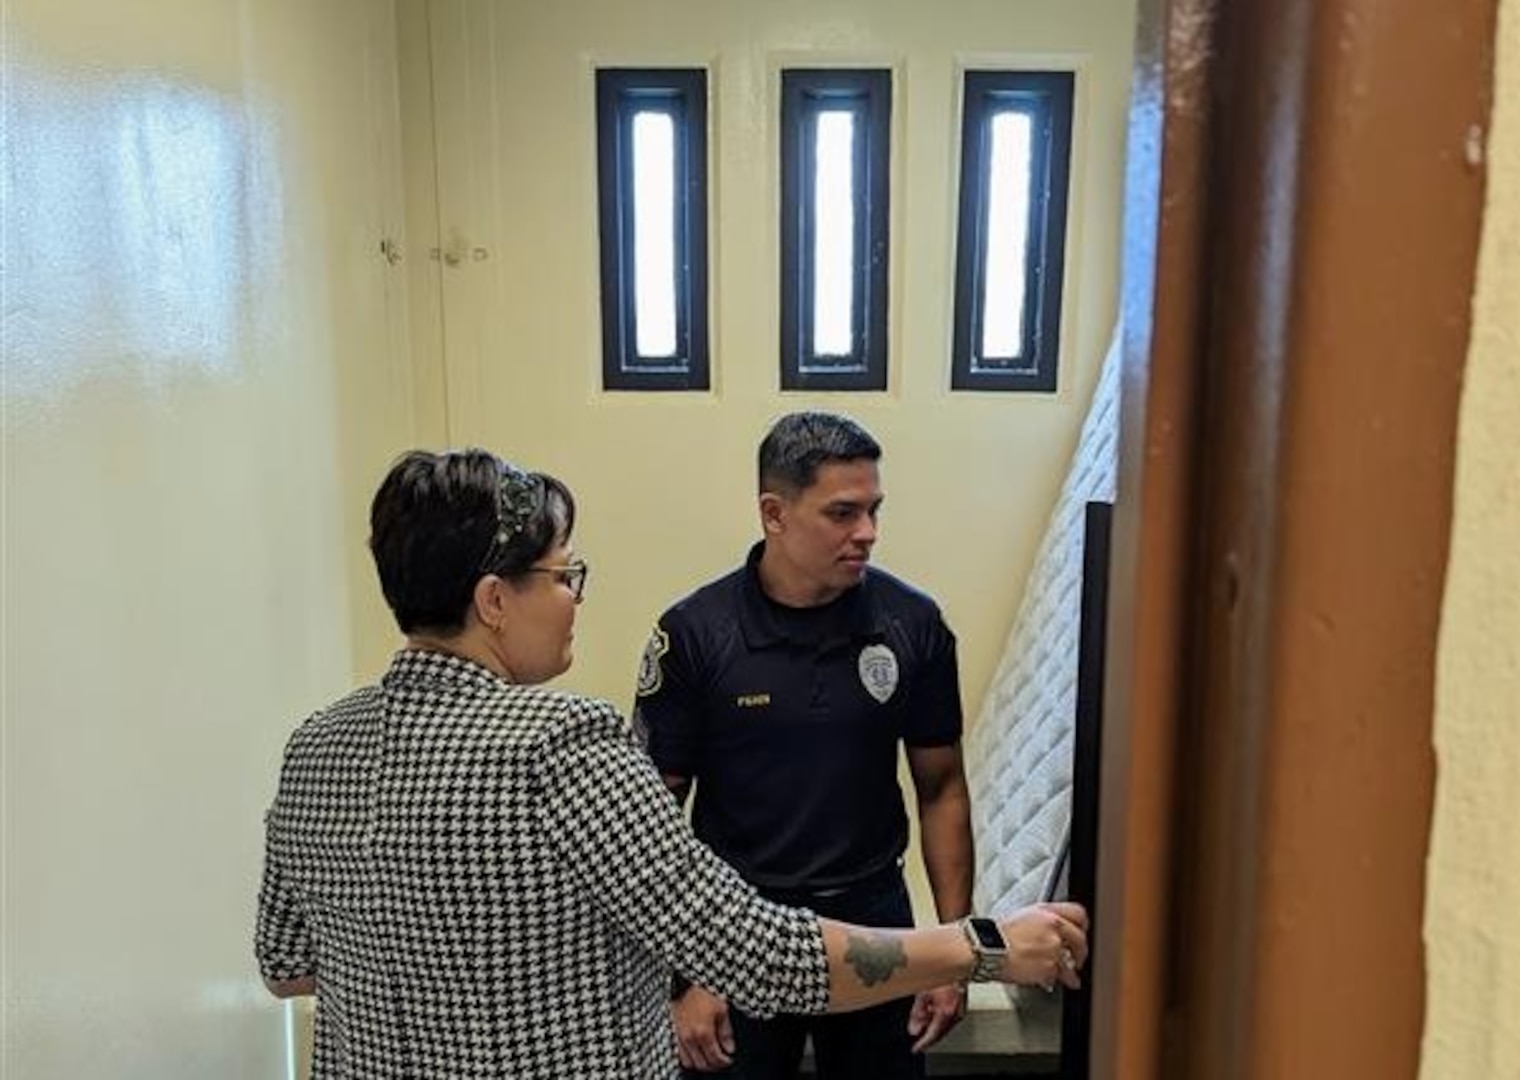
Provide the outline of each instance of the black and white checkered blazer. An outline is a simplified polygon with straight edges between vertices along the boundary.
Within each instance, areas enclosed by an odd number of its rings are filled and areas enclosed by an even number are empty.
[[[306,721],[289,741],[277,795],[269,814],[255,948],[263,975],[281,981],[314,975],[318,986],[314,1077],[360,1080],[568,1080],[668,1078],[679,1075],[667,1005],[671,966],[754,1014],[820,1012],[827,1002],[827,968],[817,918],[766,902],[691,834],[668,791],[612,706],[563,692],[509,684],[472,662],[436,653],[405,650],[378,685],[359,690]]]

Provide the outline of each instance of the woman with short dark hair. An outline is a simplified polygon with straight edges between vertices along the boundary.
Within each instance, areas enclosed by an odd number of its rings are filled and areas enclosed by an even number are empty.
[[[456,453],[410,452],[393,466],[373,501],[371,546],[385,597],[408,641],[378,685],[359,689],[308,719],[291,738],[270,814],[255,947],[266,983],[277,996],[316,993],[315,1078],[669,1078],[679,1074],[666,1003],[671,968],[757,1014],[850,1010],[962,978],[1073,986],[1086,955],[1085,914],[1075,905],[1040,905],[1004,917],[912,932],[854,927],[765,901],[692,836],[669,793],[611,704],[540,686],[571,664],[574,617],[590,572],[571,545],[576,503],[563,483],[472,449]]]

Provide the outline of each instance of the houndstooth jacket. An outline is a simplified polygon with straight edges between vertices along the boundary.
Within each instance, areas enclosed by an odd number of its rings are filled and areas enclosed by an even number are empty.
[[[319,1080],[572,1080],[678,1077],[667,1004],[670,966],[757,1014],[823,1011],[828,972],[817,918],[766,902],[690,833],[674,801],[611,705],[558,691],[509,684],[474,663],[434,652],[399,653],[379,686],[359,690],[304,722],[290,741],[270,814],[255,947],[263,975],[281,981],[316,975],[317,1019],[313,1074]]]

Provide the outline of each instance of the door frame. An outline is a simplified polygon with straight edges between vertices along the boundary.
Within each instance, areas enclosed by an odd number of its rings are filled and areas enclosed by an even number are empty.
[[[1095,954],[1093,1076],[1145,1080],[1417,1076],[1424,1017],[1423,905],[1434,779],[1432,739],[1436,637],[1450,533],[1458,399],[1467,352],[1485,180],[1481,146],[1491,104],[1497,0],[1141,0],[1128,157],[1122,307],[1125,328],[1119,494],[1116,510]]]

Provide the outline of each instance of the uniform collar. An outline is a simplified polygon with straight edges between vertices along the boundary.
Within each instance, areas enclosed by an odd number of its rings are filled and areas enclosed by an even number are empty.
[[[764,541],[753,544],[747,556],[743,572],[738,619],[745,641],[750,647],[759,648],[793,640],[774,615],[773,603],[764,592],[758,569],[764,550]],[[867,566],[865,576],[860,584],[846,591],[836,602],[844,606],[843,620],[852,639],[877,636],[884,632],[884,620],[873,599],[873,568]]]

